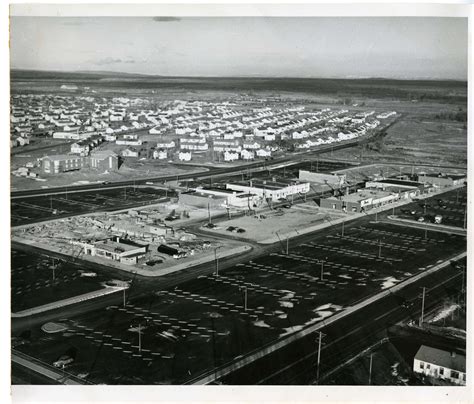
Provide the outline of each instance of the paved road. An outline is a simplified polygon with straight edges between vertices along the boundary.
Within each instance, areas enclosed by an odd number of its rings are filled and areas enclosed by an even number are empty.
[[[147,182],[160,182],[174,180],[183,180],[188,179],[213,177],[222,175],[246,173],[249,169],[263,168],[269,165],[279,164],[292,161],[296,164],[305,159],[310,155],[316,155],[328,152],[352,147],[358,145],[360,141],[366,141],[368,138],[361,138],[354,141],[347,141],[332,145],[321,146],[318,150],[309,150],[274,159],[267,162],[263,161],[254,162],[249,164],[231,167],[217,168],[212,169],[201,172],[178,175],[170,175],[122,181],[115,182],[108,184],[92,184],[73,186],[74,191],[104,189],[144,184]],[[58,187],[35,190],[15,191],[11,193],[11,197],[20,197],[46,195],[52,192],[59,193],[68,191],[69,193],[73,192],[71,187],[62,186]]]
[[[328,348],[342,340],[348,340],[342,345],[343,349],[338,347],[337,355],[345,351],[347,346],[353,346],[358,340],[357,335],[371,328],[373,334],[375,325],[381,326],[377,332],[387,329],[386,323],[395,317],[395,313],[406,315],[406,311],[402,306],[400,300],[393,298],[395,294],[415,292],[415,297],[408,295],[405,299],[415,299],[419,292],[419,288],[412,285],[427,284],[426,278],[438,277],[438,271],[447,267],[448,271],[443,272],[448,275],[448,279],[432,286],[437,288],[454,277],[461,279],[460,272],[453,274],[449,259],[433,268],[403,282],[388,290],[383,291],[372,297],[350,306],[346,310],[335,315],[322,322],[307,327],[296,333],[260,348],[235,361],[208,372],[189,381],[188,384],[207,384],[217,380],[223,380],[225,384],[254,384],[260,382],[265,383],[272,378],[272,374],[284,373],[280,369],[288,369],[301,362],[314,358],[314,349],[317,332],[328,333],[330,329],[339,336],[330,340]],[[295,345],[300,347],[309,339],[309,347],[314,348],[300,358],[298,350],[295,354]],[[291,358],[289,364],[283,365],[280,360],[282,352],[294,352],[287,358]],[[245,376],[250,369],[254,369],[253,379],[249,379]],[[265,377],[261,368],[262,364],[271,374]],[[413,306],[409,312],[416,312],[418,307]],[[434,288],[430,293],[430,298],[435,297]],[[455,259],[460,259],[466,254],[459,254]],[[351,327],[341,332],[350,323]],[[281,384],[286,384],[284,380],[280,380]]]
[[[23,367],[28,369],[33,372],[38,373],[47,378],[59,384],[70,385],[79,385],[86,384],[85,382],[75,376],[68,373],[63,370],[58,369],[48,364],[42,362],[36,359],[15,350],[12,350],[12,362]]]

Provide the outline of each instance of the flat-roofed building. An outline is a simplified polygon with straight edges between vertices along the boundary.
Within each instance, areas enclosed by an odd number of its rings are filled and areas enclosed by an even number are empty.
[[[291,181],[276,181],[254,180],[256,179],[249,181],[240,181],[227,183],[225,188],[250,194],[253,194],[265,199],[277,200],[279,199],[286,198],[292,195],[309,193],[310,188],[310,184],[307,182]]]
[[[428,183],[440,187],[449,187],[461,185],[465,183],[466,179],[466,175],[445,174],[441,173],[437,175],[422,173],[417,174],[417,181],[424,183]]]
[[[78,170],[82,168],[87,165],[87,158],[82,156],[72,155],[55,155],[51,156],[46,156],[41,159],[41,168],[43,173],[50,174],[58,174],[64,172]]]
[[[329,184],[333,186],[340,187],[343,185],[346,179],[346,174],[329,174],[304,170],[299,170],[299,174],[298,176],[299,180],[304,181],[308,181],[313,183],[322,184]]]
[[[399,199],[399,194],[387,192],[374,189],[366,189],[364,190],[358,190],[357,192],[339,197],[322,198],[320,201],[320,207],[322,208],[358,213],[393,202]]]
[[[147,251],[148,246],[139,244],[128,240],[124,240],[117,237],[110,239],[100,241],[93,244],[84,244],[84,251],[86,255],[89,255],[112,260],[129,265],[136,264],[139,258],[144,257]]]

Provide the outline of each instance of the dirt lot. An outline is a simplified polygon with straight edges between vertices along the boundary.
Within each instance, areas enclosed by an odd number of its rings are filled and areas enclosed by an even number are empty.
[[[307,204],[294,205],[290,208],[284,208],[250,216],[245,216],[234,219],[219,222],[217,228],[206,230],[216,234],[229,235],[234,235],[243,239],[259,242],[269,239],[275,238],[276,239],[280,238],[281,242],[285,243],[286,237],[293,237],[299,234],[298,231],[308,227],[330,223],[334,220],[347,216],[343,213],[339,214],[334,212],[320,211],[316,205],[308,202]],[[242,228],[245,232],[237,231]]]

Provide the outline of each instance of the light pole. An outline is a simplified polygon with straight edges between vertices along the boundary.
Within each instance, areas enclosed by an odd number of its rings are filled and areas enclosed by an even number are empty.
[[[322,333],[320,330],[319,334],[318,343],[317,362],[317,370],[316,379],[317,384],[319,384],[320,368],[320,367],[321,347],[323,334]]]
[[[139,346],[139,351],[141,354],[141,349],[142,351],[141,346],[141,323],[139,323],[138,330]]]
[[[324,279],[323,277],[324,273],[324,260],[320,260],[321,266],[321,281],[325,280]]]
[[[421,315],[419,321],[419,326],[421,327],[423,323],[424,318],[424,314],[425,298],[426,289],[427,288],[423,287],[422,302],[422,306]]]
[[[219,275],[219,268],[218,263],[217,250],[223,246],[219,246],[214,248],[215,261],[216,277],[220,276]]]
[[[373,354],[372,352],[370,356],[369,373],[369,379],[368,384],[371,385],[372,373],[372,366],[373,358]]]

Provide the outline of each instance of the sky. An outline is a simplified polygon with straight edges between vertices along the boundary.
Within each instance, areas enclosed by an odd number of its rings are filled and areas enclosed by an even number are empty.
[[[392,17],[231,17],[203,18],[145,17],[12,17],[10,30],[11,68],[21,69],[72,71],[109,71],[170,76],[228,76],[350,78],[375,77],[413,79],[446,79],[467,80],[467,46],[468,26],[466,18]]]

